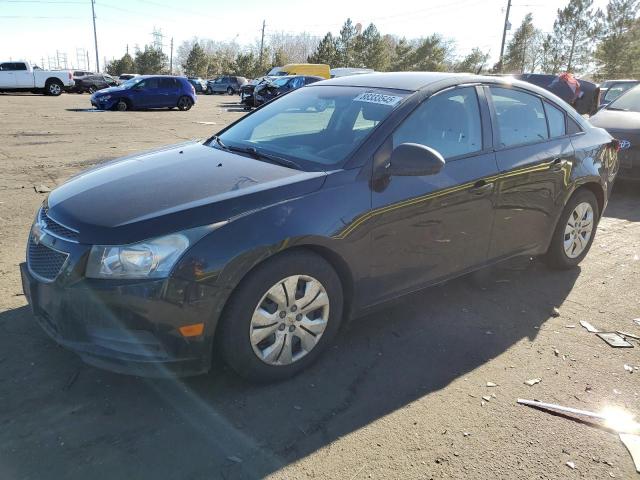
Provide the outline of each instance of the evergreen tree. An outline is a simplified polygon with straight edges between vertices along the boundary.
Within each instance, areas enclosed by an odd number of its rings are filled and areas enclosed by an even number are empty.
[[[119,76],[123,73],[131,73],[135,72],[135,67],[133,58],[127,52],[123,57],[119,59],[115,59],[111,61],[106,65],[105,70],[108,74],[115,76]]]
[[[150,45],[146,45],[144,50],[136,50],[134,62],[136,72],[143,75],[150,74],[160,74],[166,72],[166,66],[168,59],[166,55],[162,51],[157,49]]]
[[[594,0],[570,0],[567,6],[563,9],[559,9],[557,17],[554,23],[554,36],[559,47],[560,54],[565,60],[563,67],[567,72],[579,72],[587,69],[592,60],[592,55],[599,24],[602,14],[599,9],[594,11],[592,5]]]
[[[209,59],[203,48],[202,48],[197,41],[193,46],[182,66],[185,75],[197,77],[206,76],[209,63]]]
[[[451,46],[446,42],[438,34],[433,34],[425,39],[419,40],[415,48],[410,55],[410,70],[419,71],[448,71],[451,54]]]
[[[484,52],[476,47],[459,62],[455,64],[454,69],[455,72],[475,73],[480,73],[484,67],[489,58],[489,54]]]
[[[533,24],[533,16],[529,12],[524,18],[521,24],[514,33],[512,38],[507,45],[505,54],[503,60],[502,71],[510,73],[515,73],[534,72],[539,59],[540,33]]]
[[[411,59],[413,48],[411,44],[405,38],[401,38],[395,46],[391,61],[391,65],[390,67],[392,71],[406,71],[410,69],[411,65]]]
[[[355,49],[355,42],[357,35],[357,31],[350,18],[348,18],[343,25],[340,31],[337,41],[338,57],[337,67],[352,67],[355,59],[354,57]]]
[[[374,24],[370,24],[361,34],[357,36],[354,45],[354,58],[353,67],[371,68],[377,71],[381,71],[386,70],[389,64],[389,56],[385,42]]]
[[[608,78],[634,77],[640,64],[639,51],[640,47],[636,33],[637,22],[636,18],[640,7],[639,0],[610,0],[607,6],[606,11],[601,27],[602,38],[595,52],[595,57],[598,62],[599,77]]]
[[[308,57],[308,63],[318,63],[327,64],[333,67],[337,66],[339,59],[338,47],[337,46],[337,41],[329,31],[318,45],[314,53]]]

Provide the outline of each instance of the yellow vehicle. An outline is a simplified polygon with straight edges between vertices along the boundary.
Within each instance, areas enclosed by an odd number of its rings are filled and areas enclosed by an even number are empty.
[[[271,76],[296,75],[308,75],[319,76],[327,79],[331,78],[329,65],[323,64],[314,64],[305,63],[301,64],[288,64],[281,67],[275,67],[266,75]]]

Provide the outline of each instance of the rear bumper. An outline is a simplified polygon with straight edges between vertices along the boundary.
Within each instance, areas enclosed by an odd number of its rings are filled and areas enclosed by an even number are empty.
[[[205,320],[210,317],[212,305],[205,292],[200,291],[201,287],[186,281],[168,279],[133,283],[92,285],[85,281],[66,286],[57,281],[44,282],[34,277],[24,262],[20,267],[24,292],[38,323],[49,336],[62,346],[77,353],[86,363],[115,372],[145,376],[179,376],[196,375],[208,371],[211,361],[213,330]],[[202,336],[185,338],[178,331],[179,326],[205,321],[205,331]],[[184,300],[194,295],[199,299],[189,302]]]

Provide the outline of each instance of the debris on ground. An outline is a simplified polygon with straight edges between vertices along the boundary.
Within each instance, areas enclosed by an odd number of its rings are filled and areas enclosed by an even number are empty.
[[[565,328],[576,328],[576,325],[572,324],[567,324],[569,325],[565,325]]]
[[[487,402],[491,402],[490,401],[492,397],[490,396],[483,396],[482,399]]]
[[[540,378],[532,378],[534,379],[526,380],[524,383],[530,386],[532,386],[541,382],[542,379]]]
[[[554,354],[556,357],[559,356],[560,352],[557,348],[554,348]]]
[[[626,364],[624,364],[624,369],[629,372],[632,373],[634,372],[634,367],[630,365]]]
[[[40,185],[38,186],[34,186],[34,189],[36,193],[47,193],[51,192],[52,189],[44,185]]]
[[[632,321],[636,324],[636,325],[640,327],[640,318],[637,318]]]
[[[625,446],[629,452],[631,456],[635,466],[637,472],[640,473],[640,435],[637,435],[625,433],[620,433],[619,437],[621,441]]]
[[[566,462],[566,464],[569,468],[574,469],[576,469],[575,463],[571,461],[567,461],[569,462]]]
[[[633,345],[625,340],[624,338],[616,333],[612,332],[606,333],[597,333],[596,335],[599,337],[612,347],[617,348],[633,348]]]
[[[490,381],[486,383],[486,386],[489,387],[496,387],[499,385],[495,384],[497,383],[491,382]]]
[[[591,333],[599,333],[599,330],[593,326],[593,325],[586,321],[582,320],[580,320],[580,325],[585,328],[585,329]]]
[[[626,338],[632,338],[636,340],[640,340],[640,336],[626,332],[622,331],[617,331],[615,332]]]
[[[553,307],[552,311],[551,316],[555,318],[560,316],[560,311],[557,307]]]

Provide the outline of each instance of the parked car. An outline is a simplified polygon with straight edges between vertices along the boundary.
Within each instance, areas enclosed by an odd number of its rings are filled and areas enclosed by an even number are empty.
[[[119,74],[118,80],[121,82],[123,82],[131,79],[140,76],[139,74],[132,74],[124,73],[120,75]]]
[[[331,74],[329,65],[323,64],[315,64],[305,63],[303,64],[288,64],[281,67],[273,67],[267,74],[267,76],[285,76],[296,75],[319,76],[325,79],[331,78]]]
[[[602,108],[610,103],[628,90],[640,84],[640,81],[636,80],[609,80],[600,84],[600,91],[599,108]]]
[[[616,169],[616,144],[605,130],[592,126],[561,99],[531,84],[494,77],[440,73],[403,72],[342,77],[302,87],[244,116],[204,142],[192,142],[128,157],[93,168],[53,190],[38,211],[27,244],[27,261],[20,266],[25,295],[43,329],[62,345],[79,353],[86,362],[116,371],[150,375],[203,373],[209,369],[215,349],[238,374],[262,382],[289,377],[309,366],[333,342],[343,322],[391,299],[518,255],[542,255],[551,267],[565,269],[577,266],[587,255],[609,196]]]
[[[91,103],[94,107],[105,110],[114,109],[120,111],[136,109],[167,108],[177,108],[181,110],[189,110],[196,102],[196,94],[194,88],[185,77],[151,75],[135,77],[118,86],[97,91],[91,95]]]
[[[247,83],[247,79],[239,76],[230,76],[224,75],[208,81],[207,82],[206,94],[222,93],[226,93],[229,95],[239,93],[241,87]]]
[[[640,182],[640,86],[636,86],[618,97],[589,119],[591,124],[605,129],[619,141],[619,158],[620,170],[617,177],[622,180]]]
[[[199,77],[188,77],[188,81],[193,85],[196,92],[197,93],[202,93],[206,91],[207,89],[207,81]]]
[[[324,78],[316,76],[307,76],[298,75],[294,76],[289,76],[279,77],[271,81],[268,81],[256,86],[253,95],[253,106],[256,107],[265,103],[282,94],[309,84],[324,80]]]
[[[564,80],[567,74],[554,75],[540,74],[517,74],[510,77],[528,82],[550,91],[558,96],[575,108],[581,115],[592,115],[596,113],[598,109],[600,93],[599,87],[592,82],[581,79],[577,79],[577,90],[574,90],[568,82]]]
[[[97,75],[92,75],[76,80],[76,90],[78,93],[82,93],[86,92],[93,93],[102,89],[119,85],[120,82],[108,74],[101,74]]]
[[[251,80],[244,84],[240,89],[240,103],[245,105],[247,107],[252,107],[254,104],[253,97],[254,89],[259,85],[273,80],[278,77],[274,77],[264,76],[257,79]]]
[[[29,62],[23,61],[5,61],[0,63],[0,92],[19,91],[25,91],[40,92],[46,95],[58,96],[63,92],[65,88],[69,88],[75,85],[71,72],[66,70],[54,71],[45,70],[32,66]]]

